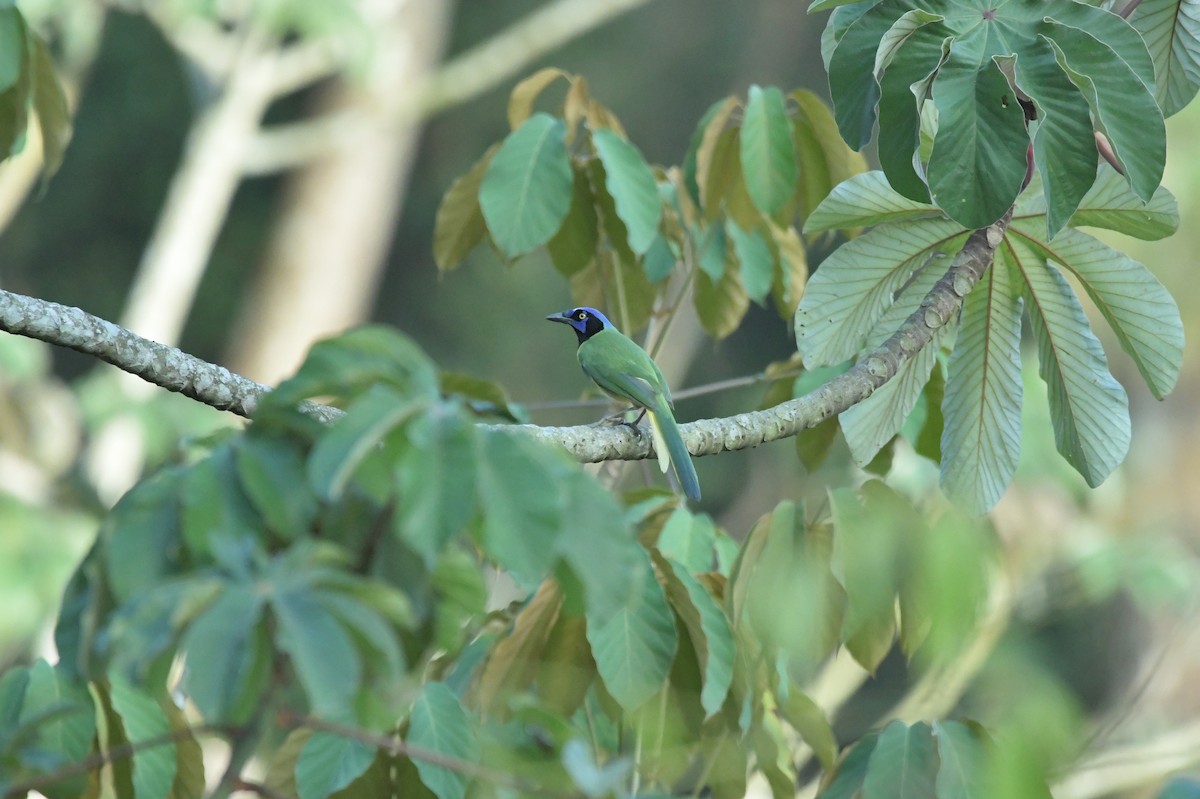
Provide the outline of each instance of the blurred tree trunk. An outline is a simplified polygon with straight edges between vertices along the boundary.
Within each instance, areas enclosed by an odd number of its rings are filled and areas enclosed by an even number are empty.
[[[358,84],[339,79],[321,90],[320,113],[359,112],[371,131],[360,131],[354,147],[339,147],[295,173],[290,179],[261,271],[240,314],[226,361],[234,371],[271,385],[294,370],[313,341],[362,321],[369,312],[406,191],[406,185],[419,139],[419,124],[400,131],[387,120],[388,109],[398,106],[398,93],[418,90],[440,61],[450,22],[450,0],[402,0],[377,33],[377,51],[370,75]]]

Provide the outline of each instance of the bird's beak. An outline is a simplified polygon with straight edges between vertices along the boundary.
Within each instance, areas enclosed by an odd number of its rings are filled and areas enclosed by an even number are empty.
[[[558,313],[552,314],[545,317],[546,321],[558,322],[560,323],[571,324],[571,319],[566,312],[560,312]]]

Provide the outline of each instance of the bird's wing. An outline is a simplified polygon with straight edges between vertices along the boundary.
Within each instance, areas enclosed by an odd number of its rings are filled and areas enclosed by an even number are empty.
[[[608,394],[652,410],[661,402],[669,402],[669,395],[661,373],[648,354],[635,343],[616,330],[605,330],[580,345],[578,352],[580,364],[587,375]]]

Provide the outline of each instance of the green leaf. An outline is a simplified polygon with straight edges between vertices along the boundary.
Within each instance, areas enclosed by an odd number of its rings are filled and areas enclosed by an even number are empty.
[[[1171,391],[1178,379],[1183,357],[1184,332],[1177,305],[1167,290],[1145,266],[1080,231],[1067,230],[1048,244],[1036,241],[1022,223],[1015,228],[1015,234],[1029,236],[1028,248],[1054,263],[1061,265],[1075,276],[1111,326],[1122,347],[1134,361],[1154,396],[1160,400]]]
[[[749,298],[760,303],[764,301],[771,291],[774,268],[774,258],[761,234],[757,231],[745,232],[729,218],[726,222],[727,235],[732,244],[740,266],[739,270],[742,283]]]
[[[412,339],[393,328],[373,325],[355,328],[338,336],[317,342],[309,352],[297,374],[263,397],[256,419],[264,410],[285,409],[290,413],[293,407],[302,400],[318,396],[357,397],[376,385],[393,389],[406,399],[434,401],[438,398],[439,383],[437,369]]]
[[[809,745],[826,771],[832,769],[837,756],[837,742],[830,723],[823,710],[806,694],[793,684],[789,686],[785,697],[779,699],[778,708],[782,717],[801,737]]]
[[[625,597],[621,608],[609,618],[595,625],[589,616],[587,635],[599,673],[609,694],[628,712],[637,709],[661,688],[668,674],[678,644],[673,617],[662,588],[647,567],[640,573],[638,582]]]
[[[1033,157],[1042,179],[1049,210],[1046,222],[1049,237],[1054,236],[1073,215],[1094,181],[1096,156],[1091,117],[1087,101],[1059,66],[1054,49],[1044,40],[1039,39],[1023,50],[1015,62],[1016,81],[1020,89],[1034,101],[1038,114],[1033,143]]]
[[[798,349],[808,366],[833,365],[847,360],[859,353],[879,319],[891,303],[893,295],[905,284],[914,270],[922,266],[933,253],[955,241],[963,232],[959,225],[943,219],[930,219],[899,226],[878,227],[843,245],[825,260],[809,280],[795,317],[795,328]]]
[[[475,618],[484,615],[488,591],[477,559],[460,549],[449,549],[439,559],[431,576],[433,588],[438,600],[434,606],[435,620],[434,644],[451,653],[462,647],[464,630],[469,630]]]
[[[444,683],[430,682],[424,685],[412,708],[406,743],[456,761],[474,764],[479,759],[479,746],[469,718],[456,697]],[[469,778],[459,769],[454,769],[417,758],[413,758],[422,782],[440,799],[464,799]]]
[[[935,777],[938,767],[937,756],[930,726],[923,721],[911,726],[899,720],[893,720],[880,734],[871,757],[862,792],[863,799],[928,799],[935,796]]]
[[[762,88],[751,84],[743,117],[739,144],[741,167],[747,190],[756,207],[765,215],[774,215],[788,202],[794,193],[799,171],[793,142],[792,131],[782,93],[775,87]]]
[[[15,85],[26,66],[27,33],[23,18],[18,10],[9,3],[9,7],[0,8],[0,92],[6,91]]]
[[[667,598],[687,628],[702,674],[702,689],[700,699],[706,718],[711,718],[723,706],[733,678],[735,652],[732,630],[724,611],[718,602],[698,580],[690,574],[684,565],[659,556],[656,563],[666,579]]]
[[[662,211],[654,175],[637,148],[611,130],[599,129],[592,132],[592,140],[604,169],[606,189],[614,202],[617,215],[624,224],[628,234],[628,245],[637,255],[644,255],[657,236]]]
[[[171,732],[167,717],[157,702],[149,696],[137,690],[119,677],[113,677],[111,684],[111,700],[115,711],[120,717],[129,740],[135,743],[161,737]],[[139,799],[165,799],[169,796],[176,777],[177,768],[175,748],[171,746],[158,746],[137,751],[133,755],[133,782],[135,794]]]
[[[56,173],[63,160],[64,153],[72,134],[72,128],[67,100],[58,79],[50,53],[42,39],[31,31],[28,35],[32,52],[31,67],[33,74],[32,83],[33,105],[37,118],[42,139],[43,159],[43,171],[46,179]]]
[[[1155,98],[1166,117],[1172,116],[1191,102],[1200,86],[1200,5],[1190,0],[1145,0],[1136,9],[1130,20],[1133,27],[1140,33],[1153,60],[1156,83]]]
[[[656,237],[645,254],[643,261],[643,268],[647,278],[653,283],[658,283],[667,278],[676,266],[680,259],[673,250],[671,245],[661,235]]]
[[[706,515],[695,515],[685,508],[681,507],[674,510],[667,520],[659,534],[656,546],[663,555],[683,565],[690,574],[712,571],[716,530],[710,517]]]
[[[304,460],[297,444],[280,437],[271,437],[250,433],[236,441],[234,452],[238,476],[243,490],[270,530],[288,540],[292,540],[306,533],[312,524],[318,509],[317,498],[308,490]]]
[[[1073,227],[1098,227],[1112,230],[1144,240],[1157,240],[1172,235],[1179,227],[1179,212],[1175,198],[1165,187],[1159,187],[1148,204],[1144,203],[1132,193],[1125,178],[1105,163],[1101,167],[1094,184],[1069,223]]]
[[[189,655],[183,681],[184,690],[206,719],[214,721],[235,718],[242,709],[240,701],[250,689],[257,655],[255,638],[262,612],[263,598],[246,586],[233,585],[226,588],[204,612],[188,628],[179,647]]]
[[[236,473],[232,449],[229,445],[223,445],[193,467],[183,486],[182,526],[184,539],[193,555],[213,559],[228,569],[236,571],[245,569],[250,554],[257,546],[262,523],[242,489]]]
[[[882,223],[942,215],[935,206],[908,199],[891,188],[884,173],[879,171],[871,171],[856,175],[838,184],[808,217],[803,230],[804,234],[813,234],[821,231],[865,227]]]
[[[954,40],[948,58],[933,81],[932,92],[938,115],[938,131],[928,165],[928,182],[933,199],[951,218],[970,229],[982,228],[997,220],[1013,203],[1020,192],[1026,171],[1026,153],[1029,142],[1023,111],[1005,77],[991,57],[999,45],[989,34],[989,27],[981,25]]]
[[[446,407],[437,407],[418,419],[409,429],[410,447],[404,450],[397,464],[401,492],[393,528],[428,562],[432,563],[451,539],[464,529],[474,512],[476,503],[476,437],[474,427],[459,413]]]
[[[295,784],[299,799],[323,799],[347,787],[367,771],[375,757],[375,750],[360,741],[352,740],[336,734],[319,730],[307,737],[295,766]]]
[[[99,551],[104,560],[104,568],[115,600],[123,602],[152,588],[173,572],[171,553],[178,548],[181,534],[180,497],[187,472],[179,468],[166,468],[140,482],[120,499],[104,520],[100,535],[104,545]]]
[[[1098,485],[1124,458],[1130,442],[1130,423],[1126,392],[1110,375],[1102,348],[1092,333],[1085,314],[1063,276],[1024,244],[1013,247],[1015,265],[1025,282],[1026,305],[1038,346],[1041,375],[1047,386],[1050,409],[1058,450],[1092,487]]]
[[[880,733],[870,731],[845,751],[833,770],[832,775],[819,795],[819,799],[854,799],[860,797],[872,755],[879,739]]]
[[[976,799],[988,795],[983,778],[985,753],[983,744],[967,726],[958,721],[937,721],[932,724],[940,763],[935,785],[936,799]]]
[[[23,729],[34,728],[32,737],[25,741],[26,751],[36,751],[48,768],[57,768],[83,760],[91,750],[96,728],[93,704],[82,686],[68,679],[61,668],[56,669],[40,658],[28,670],[14,669],[5,675],[5,681],[0,683],[0,753],[6,748],[5,740],[11,733],[24,740]],[[38,790],[49,799],[63,799],[80,796],[88,784],[84,774],[59,780]]]
[[[708,147],[704,154],[705,170],[711,155],[711,149],[738,103],[736,96],[728,96],[713,103],[700,119],[689,143],[689,147],[682,164],[684,184],[695,205],[700,205],[700,187],[704,181],[700,180],[698,174],[700,170],[701,151],[707,141]]]
[[[839,415],[839,423],[856,464],[863,466],[870,463],[884,446],[899,432],[916,405],[935,365],[942,344],[954,327],[954,320],[933,331],[931,341],[903,364],[895,376],[865,399]],[[909,279],[902,293],[880,317],[866,343],[867,348],[878,346],[900,328],[943,274],[942,270],[931,264]]]
[[[570,208],[573,186],[573,177],[565,143],[565,123],[541,112],[534,114],[506,138],[485,172],[479,191],[480,206],[492,239],[509,259],[524,254],[546,243],[560,227]]]
[[[479,191],[485,174],[498,148],[494,145],[464,174],[454,181],[441,200],[435,218],[433,241],[433,250],[435,262],[439,270],[447,271],[459,265],[482,239],[487,230],[479,201]]]
[[[547,244],[547,250],[557,270],[565,277],[570,277],[586,268],[595,258],[598,240],[599,222],[587,173],[582,169],[574,169],[573,188],[570,208],[561,226]]]
[[[522,434],[500,429],[482,430],[477,480],[478,496],[482,520],[481,534],[484,551],[526,583],[535,585],[548,573],[556,558],[556,542],[565,523],[562,496],[556,488],[555,471],[557,454],[543,448]]]
[[[345,627],[317,598],[312,592],[303,586],[277,593],[272,599],[271,606],[277,625],[276,641],[279,648],[289,655],[292,666],[314,712],[334,718],[344,716],[361,684],[362,670],[361,660]]]
[[[368,597],[361,597],[332,587],[325,590],[317,590],[313,594],[317,602],[352,633],[357,647],[375,671],[375,678],[387,684],[393,683],[401,678],[404,665],[404,656],[391,623],[368,601]],[[362,590],[379,594],[396,590],[386,586],[367,584]],[[403,603],[406,597],[396,591],[396,600]]]
[[[842,626],[843,635],[848,643],[859,637],[850,651],[865,669],[873,673],[891,646],[895,630],[895,600],[901,577],[904,540],[908,531],[918,526],[911,508],[881,483],[873,481],[865,485],[863,501],[852,489],[835,489],[830,495],[835,533],[831,564],[832,572],[846,592],[846,611]]]
[[[1155,67],[1151,56],[1144,41],[1135,28],[1118,14],[1106,9],[1093,6],[1085,2],[1065,2],[1055,5],[1048,15],[1058,22],[1087,32],[1113,51],[1134,73],[1147,88],[1153,91],[1155,83]],[[1043,9],[1035,4],[1035,16],[1040,17]]]
[[[841,35],[828,61],[830,90],[834,101],[836,119],[843,138],[854,150],[860,150],[870,141],[875,115],[875,107],[881,93],[872,68],[878,46],[885,33],[907,12],[916,8],[909,0],[885,0],[875,4],[851,22]]]
[[[949,367],[943,410],[945,421],[941,442],[941,486],[949,498],[972,513],[984,514],[997,503],[1013,477],[1020,455],[1022,391],[1020,353],[1022,301],[1012,284],[1006,249],[997,248],[994,263],[966,299]]]
[[[800,176],[801,221],[803,222],[839,183],[867,169],[865,158],[847,146],[841,137],[831,111],[817,95],[803,88],[791,92],[790,97],[797,107],[797,112],[792,124],[798,163],[803,164]]]
[[[927,203],[930,197],[918,156],[920,142],[921,110],[927,97],[929,84],[946,55],[947,39],[951,34],[949,28],[942,24],[943,17],[920,9],[915,9],[905,13],[884,36],[875,57],[875,71],[880,84],[879,113],[880,130],[888,132],[878,138],[879,160],[891,186],[902,195],[916,202]]]
[[[1058,62],[1086,98],[1099,128],[1105,132],[1114,151],[1125,169],[1134,192],[1145,201],[1149,201],[1158,187],[1165,163],[1165,128],[1162,115],[1151,93],[1130,67],[1107,46],[1089,33],[1048,19],[1042,26],[1042,33],[1055,49]]]
[[[341,498],[354,474],[367,458],[378,451],[379,444],[421,409],[418,403],[407,400],[392,388],[380,385],[371,387],[348,407],[346,414],[321,433],[309,455],[307,470],[309,486],[316,495],[326,501],[335,501]]]
[[[725,338],[738,328],[749,307],[749,298],[737,272],[728,268],[716,283],[703,270],[697,271],[693,301],[702,326],[710,335],[717,339]]]

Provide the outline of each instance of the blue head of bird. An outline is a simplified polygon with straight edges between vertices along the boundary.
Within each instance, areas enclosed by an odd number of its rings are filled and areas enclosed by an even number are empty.
[[[600,311],[590,307],[580,307],[544,317],[549,321],[562,323],[570,325],[575,332],[580,344],[592,336],[607,328],[615,329],[611,322]]]

